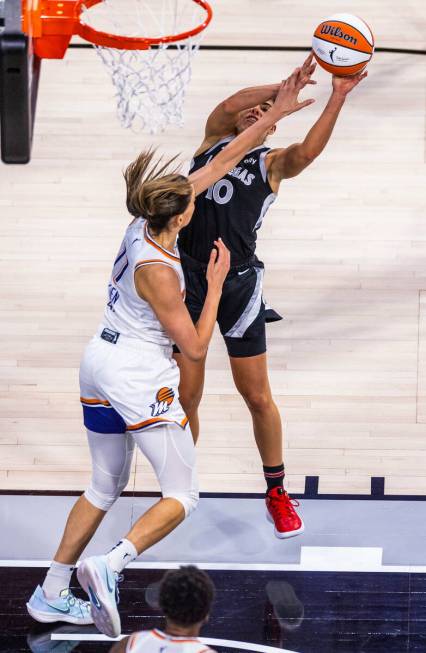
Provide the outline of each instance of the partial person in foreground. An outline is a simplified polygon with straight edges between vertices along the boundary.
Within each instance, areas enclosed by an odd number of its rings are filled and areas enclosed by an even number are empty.
[[[159,653],[163,651],[169,653],[215,653],[198,639],[202,627],[207,623],[212,602],[214,598],[214,586],[208,575],[203,571],[194,566],[185,566],[177,570],[168,571],[161,581],[159,593],[159,606],[163,611],[166,621],[164,631],[157,629],[137,632],[122,640],[111,648],[110,653]]]
[[[272,149],[265,145],[265,140],[275,132],[276,124],[265,130],[256,146],[242,158],[232,170],[197,198],[192,222],[179,233],[179,245],[187,290],[186,303],[194,323],[198,322],[207,290],[205,274],[212,242],[220,236],[231,252],[231,267],[224,284],[218,315],[218,324],[227,348],[235,386],[247,405],[251,415],[255,439],[263,465],[266,488],[267,517],[273,522],[275,535],[280,538],[286,538],[303,533],[304,525],[295,508],[298,504],[285,492],[281,417],[273,398],[268,376],[265,324],[282,318],[266,304],[262,294],[264,266],[255,255],[257,233],[284,180],[297,176],[319,156],[329,141],[339,114],[350,92],[368,73],[364,73],[349,77],[333,77],[331,95],[325,108],[302,142],[284,148]],[[242,89],[219,104],[208,117],[203,140],[193,158],[191,173],[212,161],[234,140],[269,113],[280,87],[279,83]],[[181,371],[180,400],[189,419],[195,442],[199,434],[198,409],[203,393],[206,357],[198,361],[190,360],[175,346],[175,356]],[[316,83],[310,79],[316,67],[312,53],[304,63],[300,73],[304,84]]]
[[[85,349],[80,368],[81,401],[93,468],[91,484],[70,511],[62,539],[42,586],[38,586],[27,604],[28,613],[36,620],[47,623],[63,621],[80,625],[94,623],[106,636],[117,637],[121,630],[120,616],[117,608],[119,575],[130,562],[173,530],[196,508],[199,496],[193,439],[178,397],[179,370],[171,354],[174,342],[188,359],[194,362],[205,357],[216,320],[223,282],[229,269],[229,252],[220,239],[213,243],[206,271],[207,292],[199,319],[194,326],[184,302],[185,284],[176,242],[180,230],[190,222],[194,208],[195,197],[231,169],[276,121],[310,104],[312,100],[298,101],[298,93],[303,86],[298,68],[281,86],[271,111],[237,138],[212,161],[187,177],[169,169],[169,165],[152,164],[153,152],[144,152],[126,169],[127,207],[133,219],[126,231],[113,266],[104,316],[96,334]],[[143,514],[119,543],[107,554],[85,558],[78,567],[78,579],[90,598],[91,604],[76,598],[68,588],[75,565],[106,514],[127,485],[135,443],[151,463],[161,488],[162,498]]]

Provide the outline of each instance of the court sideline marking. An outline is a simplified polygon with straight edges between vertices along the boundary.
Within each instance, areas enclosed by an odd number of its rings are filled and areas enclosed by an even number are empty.
[[[426,574],[426,565],[384,565],[382,561],[383,549],[378,547],[305,547],[301,546],[300,563],[248,563],[226,562],[207,562],[191,561],[200,568],[205,570],[252,571],[272,571],[347,572],[392,573],[421,573]],[[128,565],[126,569],[172,569],[189,564],[189,560],[162,562],[158,561],[144,562],[137,561]],[[2,559],[0,563],[0,567],[12,567],[45,568],[50,566],[51,560],[22,560]]]

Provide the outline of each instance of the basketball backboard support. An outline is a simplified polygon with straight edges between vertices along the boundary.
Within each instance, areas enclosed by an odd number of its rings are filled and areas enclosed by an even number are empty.
[[[40,68],[40,59],[33,52],[31,35],[25,34],[22,30],[22,0],[0,0],[0,90],[1,150],[1,158],[6,163],[27,163],[30,159],[32,138]]]

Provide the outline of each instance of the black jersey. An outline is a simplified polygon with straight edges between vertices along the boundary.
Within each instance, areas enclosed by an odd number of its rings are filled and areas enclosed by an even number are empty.
[[[208,262],[214,239],[221,237],[231,253],[231,265],[238,265],[253,257],[256,245],[257,233],[266,212],[276,197],[269,184],[265,162],[265,158],[270,149],[262,145],[249,151],[232,170],[196,198],[194,214],[189,225],[179,232],[179,248],[189,256],[204,263]],[[230,136],[222,139],[209,149],[194,158],[189,172],[193,172],[204,166],[226,146],[235,136]]]

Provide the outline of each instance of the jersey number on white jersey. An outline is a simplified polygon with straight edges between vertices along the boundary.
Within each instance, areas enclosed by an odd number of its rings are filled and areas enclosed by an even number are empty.
[[[112,275],[112,279],[114,283],[118,283],[122,277],[127,268],[129,264],[126,254],[126,248],[122,246],[117,257],[114,262],[113,266]],[[114,311],[114,304],[118,301],[119,297],[119,292],[112,283],[109,283],[108,290],[109,300],[107,304],[108,308]]]

